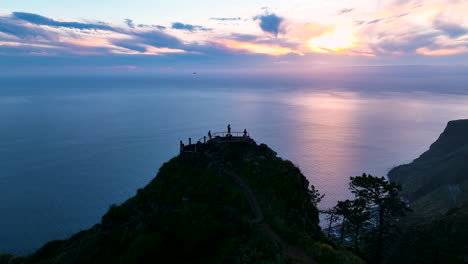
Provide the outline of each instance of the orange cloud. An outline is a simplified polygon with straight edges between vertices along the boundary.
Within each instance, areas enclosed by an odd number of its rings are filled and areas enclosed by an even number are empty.
[[[416,51],[418,54],[432,56],[443,56],[454,55],[464,53],[468,53],[468,48],[464,47],[450,48],[452,49],[446,48],[432,50],[426,47],[422,47],[424,48],[420,48]]]
[[[78,39],[74,38],[76,39],[69,39],[63,40],[63,42],[78,46],[87,47],[107,47],[111,46],[110,41],[104,38],[86,38]]]
[[[285,35],[288,39],[302,41],[306,41],[312,38],[320,36],[327,32],[332,31],[335,27],[331,25],[327,25],[312,21],[308,23],[302,24],[292,24],[288,25],[286,29],[285,28],[286,33]]]
[[[262,44],[243,42],[232,40],[225,40],[220,43],[231,49],[242,50],[246,51],[250,53],[266,54],[275,56],[288,54],[291,53],[295,53],[303,56],[303,53],[299,51],[277,45]]]
[[[332,32],[327,32],[320,36],[312,38],[307,41],[307,45],[312,52],[323,53],[342,53],[346,54],[349,50],[358,46],[358,43],[356,38],[351,31],[342,29],[338,29]]]

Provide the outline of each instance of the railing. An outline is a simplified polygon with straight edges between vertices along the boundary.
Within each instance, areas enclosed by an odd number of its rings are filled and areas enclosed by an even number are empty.
[[[227,135],[229,135],[237,137],[249,137],[249,133],[239,132],[214,132],[216,133],[212,133],[211,140],[212,139],[218,137],[224,138],[222,137],[227,137]],[[201,137],[198,141],[201,143],[205,143],[210,140],[210,138],[207,136],[203,136],[205,137]]]
[[[208,136],[201,137],[198,141],[194,142],[191,142],[191,144],[184,145],[183,150],[181,147],[181,152],[197,152],[197,144],[202,143],[200,144],[206,143],[211,140],[217,138],[226,138],[226,139],[230,138],[229,135],[232,137],[241,138],[250,138],[249,133],[245,132],[216,132],[212,134],[210,139]]]
[[[244,134],[244,132],[216,132],[212,134],[212,137],[217,137],[217,136],[221,137],[225,137],[230,134],[230,135],[239,137],[243,136],[247,136],[248,138],[249,134],[248,133]]]

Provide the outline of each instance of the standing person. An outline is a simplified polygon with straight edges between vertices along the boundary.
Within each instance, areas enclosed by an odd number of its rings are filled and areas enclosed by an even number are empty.
[[[212,137],[211,130],[209,130],[208,135],[208,136],[211,141]]]
[[[180,152],[182,153],[184,149],[184,145],[181,139],[180,142]]]
[[[231,127],[229,123],[227,127],[228,131],[228,134],[232,133],[231,132]]]
[[[247,137],[247,131],[248,130],[244,129],[243,134],[244,137]]]

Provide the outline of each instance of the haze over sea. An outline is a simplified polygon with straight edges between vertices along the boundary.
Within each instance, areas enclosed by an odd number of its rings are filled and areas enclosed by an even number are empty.
[[[0,253],[27,254],[51,239],[61,239],[97,223],[111,204],[123,202],[151,180],[165,161],[178,154],[179,140],[187,141],[188,136],[197,140],[208,132],[224,131],[229,122],[235,132],[246,128],[257,143],[266,143],[282,157],[290,160],[299,166],[310,182],[326,195],[319,208],[332,207],[337,200],[349,198],[348,185],[349,177],[367,172],[376,175],[385,175],[391,167],[410,161],[425,151],[443,130],[448,120],[468,118],[468,72],[466,67],[408,67],[367,67],[318,70],[312,73],[281,75],[191,72],[176,74],[165,72],[155,74],[139,73],[127,75],[111,74],[107,76],[85,75],[7,76],[0,77]]]

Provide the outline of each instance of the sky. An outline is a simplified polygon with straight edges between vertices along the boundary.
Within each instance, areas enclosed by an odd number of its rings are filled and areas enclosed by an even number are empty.
[[[325,1],[313,0],[225,1],[205,0],[196,1],[182,0],[161,1],[141,0],[126,1],[122,0],[16,0],[1,2],[0,7],[0,68],[2,72],[75,71],[160,72],[184,70],[265,71],[305,70],[326,65],[350,66],[389,65],[446,65],[455,66],[468,64],[468,0],[343,0]]]

